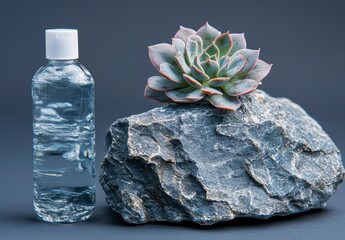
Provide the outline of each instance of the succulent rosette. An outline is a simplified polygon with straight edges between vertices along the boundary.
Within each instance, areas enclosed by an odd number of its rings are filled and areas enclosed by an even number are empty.
[[[269,72],[272,65],[265,62],[259,59],[260,50],[255,50],[247,49],[244,34],[231,34],[228,32],[222,34],[216,29],[207,23],[197,31],[187,28],[181,26],[179,30],[172,39],[172,44],[162,43],[151,46],[149,46],[149,56],[153,65],[159,72],[161,76],[153,76],[149,78],[145,90],[145,96],[160,102],[193,103],[205,99],[217,108],[227,110],[237,110],[241,105],[240,96],[253,91],[257,88],[261,81]]]

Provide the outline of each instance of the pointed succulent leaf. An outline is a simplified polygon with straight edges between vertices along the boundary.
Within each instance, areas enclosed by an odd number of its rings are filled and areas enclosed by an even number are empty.
[[[267,75],[270,71],[272,66],[272,64],[269,64],[259,59],[258,60],[256,64],[253,69],[250,70],[246,76],[247,78],[252,79],[258,82],[260,82],[263,78],[267,76]]]
[[[200,81],[203,81],[211,79],[209,77],[209,76],[204,73],[203,70],[201,70],[194,65],[191,65],[191,73],[195,78],[196,79]]]
[[[228,82],[222,86],[222,88],[227,95],[232,96],[239,96],[253,91],[257,88],[258,84],[255,80],[251,79],[237,79]]]
[[[239,50],[244,49],[246,49],[246,41],[243,33],[241,34],[230,34],[232,41],[232,47],[229,53],[229,56],[231,56],[236,52]]]
[[[234,76],[242,70],[246,64],[246,60],[243,56],[239,55],[240,56],[235,56],[230,58],[229,63],[219,70],[217,74],[219,76],[232,77]]]
[[[204,48],[208,47],[214,40],[215,38],[221,34],[219,31],[207,23],[199,29],[196,33],[196,35],[199,35],[203,40]]]
[[[187,86],[183,83],[181,83],[181,84],[173,82],[162,76],[153,76],[148,79],[147,86],[152,89],[156,91],[165,91],[180,87]]]
[[[203,71],[203,70],[201,66],[200,61],[198,56],[196,56],[194,60],[194,61],[193,65],[197,67],[199,69]]]
[[[212,96],[208,96],[207,99],[214,107],[224,110],[228,110],[235,111],[241,106],[241,103],[238,98],[225,95],[210,95]]]
[[[202,84],[199,81],[188,75],[184,74],[183,76],[187,83],[191,85],[192,87],[197,88],[202,88]]]
[[[220,68],[224,67],[225,65],[229,63],[230,58],[228,56],[225,56],[221,57],[219,61],[220,65]]]
[[[211,87],[206,86],[202,88],[201,87],[201,92],[202,90],[205,94],[212,95],[222,95],[224,94],[220,91],[216,89]]]
[[[199,89],[197,89],[187,95],[187,99],[189,100],[193,100],[198,101],[202,99],[203,99],[206,94],[202,91]]]
[[[182,103],[187,103],[196,102],[196,100],[187,99],[187,96],[192,92],[196,89],[195,88],[190,86],[190,87],[183,88],[174,90],[171,90],[164,93],[172,100],[172,101]]]
[[[188,37],[195,34],[196,33],[195,30],[188,28],[186,28],[182,26],[181,25],[179,31],[175,34],[174,38],[177,38],[182,40],[182,41],[186,42]]]
[[[180,39],[176,38],[172,38],[172,45],[175,49],[175,53],[182,52],[184,52],[185,48],[185,43]]]
[[[234,76],[239,72],[246,66],[247,62],[246,58],[240,55],[238,56],[237,56],[230,58],[228,67],[228,71],[226,75],[229,77],[233,77]]]
[[[246,64],[243,68],[238,74],[238,75],[242,76],[249,72],[255,65],[259,57],[260,49],[258,50],[244,49],[242,49],[238,51],[232,56],[235,57],[240,55],[246,58]]]
[[[190,73],[190,69],[186,62],[184,53],[182,52],[178,52],[176,56],[175,57],[177,64],[183,73],[189,74]]]
[[[201,54],[203,50],[203,41],[201,37],[197,35],[192,35],[187,38],[190,39],[196,42],[197,42],[198,48],[198,54]]]
[[[172,81],[176,83],[183,83],[184,81],[182,74],[179,70],[178,70],[172,65],[168,63],[164,62],[160,64],[160,72],[163,76]]]
[[[213,60],[209,60],[207,61],[201,62],[201,64],[200,64],[202,67],[205,73],[211,78],[217,77],[216,76],[216,75],[219,69],[219,65],[218,62],[217,62]]]
[[[230,58],[229,57],[225,58],[223,57],[221,61],[220,62],[220,68],[217,73],[217,76],[220,77],[224,77],[229,69]]]
[[[232,46],[232,40],[230,35],[229,32],[228,32],[219,36],[214,40],[214,44],[216,45],[220,52],[220,57],[225,56],[228,54]]]
[[[162,62],[173,63],[175,55],[175,50],[173,46],[169,44],[165,43],[162,43],[154,45],[148,47],[149,53],[149,57],[151,61],[151,62],[156,69],[159,70],[160,66],[160,65]]]
[[[171,102],[170,98],[167,97],[165,93],[165,92],[160,91],[156,91],[147,86],[146,86],[144,94],[145,97],[150,98],[156,101],[163,103],[167,102]]]
[[[208,54],[208,55],[212,56],[215,55],[217,60],[218,58],[219,60],[220,52],[217,46],[213,43],[210,45],[205,49]]]
[[[199,56],[200,62],[206,61],[210,59],[210,57],[208,53],[204,50],[200,56],[200,58]]]
[[[185,50],[187,57],[187,62],[190,64],[192,64],[194,60],[194,59],[197,55],[198,49],[198,45],[196,41],[189,39],[188,38],[186,45]]]
[[[209,86],[214,87],[219,87],[221,86],[230,80],[230,77],[216,77],[218,78],[214,78],[212,79],[208,82]]]

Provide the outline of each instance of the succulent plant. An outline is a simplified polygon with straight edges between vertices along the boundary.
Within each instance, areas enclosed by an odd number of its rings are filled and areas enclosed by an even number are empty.
[[[162,43],[151,46],[149,46],[149,56],[153,65],[159,72],[161,76],[152,76],[148,80],[144,95],[157,101],[162,102],[192,103],[205,99],[217,108],[227,110],[237,110],[241,105],[240,96],[255,90],[261,82],[261,81],[269,72],[272,66],[259,59],[260,49],[256,50],[246,49],[246,41],[243,34],[231,34],[228,32],[222,34],[216,29],[207,23],[197,31],[187,28],[181,26],[179,30],[172,39],[172,44]]]

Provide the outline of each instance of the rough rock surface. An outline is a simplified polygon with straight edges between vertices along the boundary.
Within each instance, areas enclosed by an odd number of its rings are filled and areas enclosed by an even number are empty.
[[[212,224],[216,222],[230,220],[236,217],[245,217],[266,218],[277,215],[286,215],[323,207],[344,178],[344,171],[339,150],[314,119],[308,116],[302,108],[287,99],[271,97],[262,91],[258,90],[242,98],[243,106],[235,112],[219,110],[205,103],[182,105],[171,104],[141,114],[119,119],[112,124],[106,136],[107,153],[101,167],[100,181],[106,194],[106,200],[113,210],[120,213],[125,221],[138,224],[153,221],[193,221],[200,224]]]

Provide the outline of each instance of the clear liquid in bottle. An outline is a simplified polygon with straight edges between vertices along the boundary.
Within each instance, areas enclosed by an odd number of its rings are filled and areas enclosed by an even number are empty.
[[[95,207],[95,138],[94,105],[94,81],[89,72],[76,60],[50,60],[47,65],[40,68],[34,76],[32,82],[33,116],[33,163],[34,185],[34,208],[38,216],[45,221],[52,222],[74,222],[86,220],[90,217]]]

